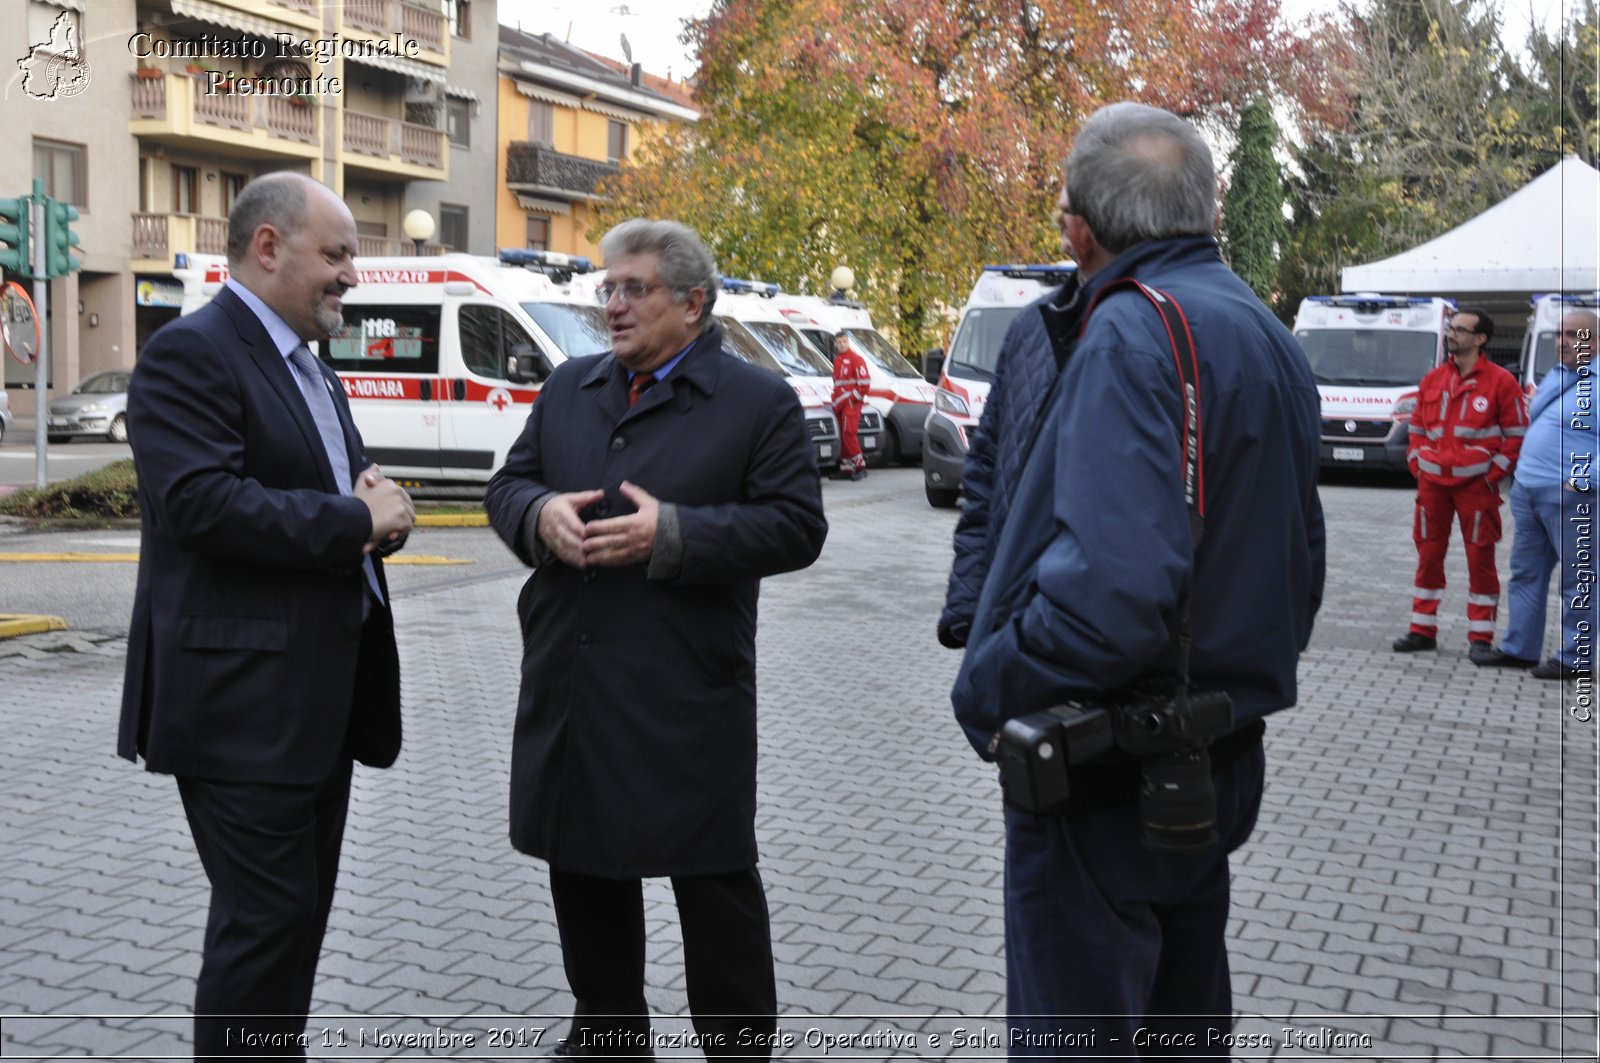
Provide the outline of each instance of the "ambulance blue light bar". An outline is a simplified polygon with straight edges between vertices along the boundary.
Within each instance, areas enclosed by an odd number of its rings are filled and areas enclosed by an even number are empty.
[[[1074,274],[1077,268],[1075,264],[1038,264],[1034,265],[1014,264],[988,265],[984,267],[984,273],[997,273],[1009,278],[1034,280],[1050,284],[1062,284]]]
[[[174,269],[184,269],[188,268],[189,262],[187,253],[180,252],[175,254]]]
[[[518,248],[502,248],[499,253],[499,261],[505,264],[558,270],[574,273],[586,273],[593,271],[593,265],[587,257],[539,250]]]
[[[1324,305],[1374,310],[1380,308],[1398,308],[1429,305],[1432,301],[1432,297],[1413,296],[1394,296],[1375,293],[1348,293],[1339,295],[1313,295],[1305,297],[1308,302]],[[1454,307],[1457,303],[1452,299],[1444,299],[1447,305]]]
[[[722,286],[725,291],[737,293],[752,293],[765,297],[770,298],[780,294],[782,290],[780,285],[776,284],[738,278],[722,277]]]
[[[1536,293],[1531,296],[1529,302],[1530,306],[1535,306],[1543,299],[1548,299],[1557,304],[1584,307],[1593,307],[1600,306],[1600,292],[1592,293]]]

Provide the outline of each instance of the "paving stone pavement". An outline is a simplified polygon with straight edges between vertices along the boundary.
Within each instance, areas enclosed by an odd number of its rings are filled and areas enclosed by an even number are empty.
[[[1255,836],[1234,858],[1233,969],[1241,1059],[1596,1059],[1596,726],[1568,713],[1576,691],[1465,661],[1465,563],[1452,551],[1440,652],[1401,657],[1387,649],[1409,610],[1411,493],[1390,483],[1325,484],[1330,531],[1329,592],[1301,670],[1301,706],[1270,721],[1268,790]],[[950,717],[947,693],[958,659],[933,641],[955,515],[925,506],[918,470],[876,470],[866,482],[825,485],[832,535],[813,569],[766,582],[760,607],[761,781],[758,829],[773,927],[785,1058],[999,1058],[1005,1041],[999,809],[992,773],[971,754]],[[322,1058],[525,1058],[546,1054],[569,1006],[543,869],[507,844],[506,780],[520,649],[513,609],[521,581],[482,529],[418,531],[411,549],[479,558],[471,570],[403,574],[394,584],[406,703],[407,749],[391,771],[357,770],[340,884],[317,982],[308,1053]],[[162,1059],[185,1054],[207,891],[170,778],[147,774],[113,756],[125,631],[101,627],[0,641],[0,850],[0,1057]],[[648,996],[663,1038],[686,1032],[682,952],[669,885],[647,883]],[[27,572],[0,570],[0,597]]]

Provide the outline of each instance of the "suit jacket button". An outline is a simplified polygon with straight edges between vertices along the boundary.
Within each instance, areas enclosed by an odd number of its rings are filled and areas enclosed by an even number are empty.
[[[598,515],[603,517],[608,515],[611,511],[612,507],[609,499],[603,499],[596,504],[595,510]]]
[[[592,568],[584,571],[584,574],[582,578],[585,583],[593,582],[595,579],[597,574]]]
[[[611,443],[611,449],[614,451],[619,451],[625,448],[626,442],[623,437],[618,436],[613,439]]]
[[[578,644],[580,649],[586,649],[590,648],[592,641],[588,634],[579,635]]]

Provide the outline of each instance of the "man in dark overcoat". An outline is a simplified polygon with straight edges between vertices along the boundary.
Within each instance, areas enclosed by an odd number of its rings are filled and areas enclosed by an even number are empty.
[[[613,228],[600,243],[608,275],[600,289],[614,350],[564,363],[547,379],[524,430],[486,491],[485,506],[501,538],[534,570],[518,601],[525,650],[512,756],[510,831],[514,847],[549,863],[552,896],[575,1012],[563,1055],[649,1055],[651,1030],[644,994],[643,878],[670,876],[680,917],[689,1001],[700,1046],[708,1053],[766,1057],[776,1022],[776,994],[766,903],[756,864],[756,613],[760,577],[805,568],[819,555],[827,529],[799,401],[783,379],[725,354],[711,311],[719,285],[711,255],[693,231],[675,222],[635,219]]]

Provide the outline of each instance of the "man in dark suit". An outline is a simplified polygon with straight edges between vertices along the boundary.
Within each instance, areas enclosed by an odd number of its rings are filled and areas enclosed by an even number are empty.
[[[401,545],[415,518],[409,496],[367,461],[338,380],[304,346],[339,327],[341,295],[354,285],[355,223],[343,202],[323,185],[299,174],[279,173],[259,178],[241,192],[229,216],[229,281],[209,305],[158,330],[140,354],[130,387],[128,413],[139,483],[141,553],[130,633],[118,750],[128,760],[142,754],[148,770],[173,774],[212,893],[195,1004],[195,1056],[304,1052],[301,1038],[335,882],[354,759],[381,768],[395,761],[400,743],[398,660],[381,556]]]
[[[521,435],[486,491],[485,506],[499,535],[534,571],[521,596],[523,679],[512,750],[511,839],[517,849],[549,862],[552,898],[576,1014],[560,1055],[651,1055],[650,1024],[644,994],[643,878],[670,876],[683,934],[688,1001],[705,1054],[767,1058],[775,1029],[776,991],[766,903],[756,864],[756,604],[761,577],[806,567],[819,555],[826,533],[820,488],[798,400],[783,379],[725,354],[711,310],[719,285],[710,254],[692,230],[673,222],[634,219],[611,230],[600,243],[608,275],[600,288],[614,349],[609,353],[565,362],[549,377]]]

